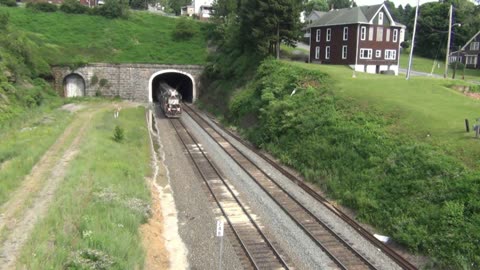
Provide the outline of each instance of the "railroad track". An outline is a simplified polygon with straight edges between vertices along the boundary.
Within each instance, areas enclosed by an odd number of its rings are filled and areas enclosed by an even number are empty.
[[[341,237],[331,230],[327,224],[325,224],[307,209],[284,189],[272,179],[260,168],[219,133],[193,109],[189,105],[184,105],[185,112],[189,114],[209,135],[221,147],[227,152],[238,165],[246,170],[246,171],[257,183],[305,232],[337,265],[340,269],[376,269],[376,266],[371,263],[368,259],[354,249]],[[330,204],[320,195],[303,182],[288,172],[275,162],[247,144],[240,138],[229,132],[228,130],[222,129],[265,160],[304,190],[355,229],[361,235],[381,250],[402,268],[412,270],[417,268],[380,241],[341,211]]]
[[[286,261],[288,259],[285,255],[281,255],[278,250],[267,237],[260,228],[231,189],[221,174],[214,165],[200,145],[194,137],[187,129],[180,119],[170,119],[171,123],[192,160],[206,184],[212,196],[241,246],[249,262],[242,261],[247,268],[262,269],[290,269]]]

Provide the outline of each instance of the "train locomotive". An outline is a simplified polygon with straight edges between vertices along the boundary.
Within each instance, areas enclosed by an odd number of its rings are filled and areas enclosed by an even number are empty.
[[[160,106],[166,117],[171,118],[179,118],[182,112],[181,103],[180,103],[182,98],[179,92],[174,88],[165,82],[160,82],[159,87],[160,91],[157,93],[157,97],[160,104]]]

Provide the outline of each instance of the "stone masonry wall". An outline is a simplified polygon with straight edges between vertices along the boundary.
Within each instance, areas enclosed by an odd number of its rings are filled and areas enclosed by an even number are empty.
[[[107,64],[100,63],[96,64],[90,64],[73,70],[68,67],[59,66],[51,68],[55,79],[54,86],[61,96],[65,95],[64,82],[66,77],[71,74],[76,74],[82,77],[85,82],[85,90],[86,96],[93,96],[98,95],[110,97],[118,96],[123,99],[144,102],[148,102],[149,98],[150,80],[154,74],[165,71],[178,72],[193,77],[194,82],[193,99],[195,101],[198,95],[199,83],[199,78],[203,70],[203,66],[193,65],[172,65],[150,64]]]

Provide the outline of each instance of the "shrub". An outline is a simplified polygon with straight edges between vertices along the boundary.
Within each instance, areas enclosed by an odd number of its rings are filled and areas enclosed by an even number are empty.
[[[26,7],[31,9],[33,10],[45,12],[56,12],[58,8],[57,7],[56,5],[44,2],[32,3],[34,2],[30,2],[28,3],[27,3]]]
[[[16,7],[17,5],[16,1],[14,0],[0,0],[0,5],[3,5],[11,7]]]
[[[195,33],[196,35],[196,30],[193,24],[186,19],[181,18],[183,19],[178,20],[174,31],[173,32],[173,38],[176,40],[188,40],[194,37]]]
[[[9,14],[6,12],[0,12],[0,30],[6,30],[8,26],[9,22]]]
[[[98,14],[104,17],[111,18],[111,19],[116,18],[127,18],[128,16],[128,4],[129,3],[124,0],[106,0],[104,5],[99,8],[98,9]]]
[[[60,7],[60,9],[62,12],[74,14],[85,14],[89,12],[89,8],[81,4],[76,0],[65,0],[65,1]]]
[[[122,127],[121,129],[121,127],[117,125],[114,130],[113,140],[117,142],[122,142],[124,139],[124,131]]]
[[[100,87],[104,87],[108,84],[108,80],[104,78],[102,78],[101,80],[100,78],[99,85]]]

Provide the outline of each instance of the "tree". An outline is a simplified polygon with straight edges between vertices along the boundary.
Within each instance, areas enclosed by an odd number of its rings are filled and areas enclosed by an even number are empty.
[[[311,10],[320,11],[327,11],[329,10],[329,6],[327,0],[309,0],[305,5],[305,10],[306,14],[308,14],[313,11]]]
[[[347,8],[351,6],[352,6],[353,2],[354,1],[348,0],[328,0],[329,8],[338,9]]]
[[[172,0],[168,2],[168,6],[176,15],[180,15],[181,13],[181,8],[184,6],[190,5],[193,2],[190,0]]]
[[[283,42],[289,45],[293,45],[300,37],[300,26],[299,15],[302,8],[302,4],[301,0],[243,0],[239,11],[240,25],[240,33],[239,40],[243,45],[245,50],[254,51],[261,55],[266,55],[276,53],[277,58],[279,57],[280,43]]]
[[[218,18],[223,18],[227,17],[232,14],[236,13],[238,8],[238,1],[236,0],[216,0],[213,4],[214,16]]]

